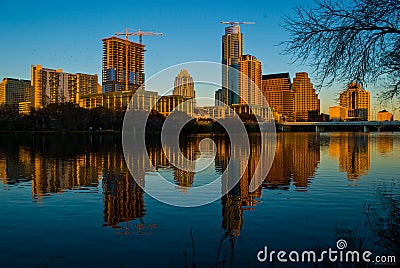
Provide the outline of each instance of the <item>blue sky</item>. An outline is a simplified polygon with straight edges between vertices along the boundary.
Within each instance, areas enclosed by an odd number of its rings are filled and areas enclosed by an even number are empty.
[[[309,72],[313,81],[313,69],[307,66],[297,64],[291,65],[289,57],[280,54],[283,47],[277,44],[288,39],[288,35],[281,27],[284,14],[290,15],[297,4],[312,5],[312,0],[292,1],[265,0],[260,1],[135,1],[43,1],[4,1],[1,6],[0,27],[2,34],[0,45],[0,78],[7,77],[30,79],[30,64],[39,64],[49,68],[60,68],[67,72],[97,73],[101,81],[102,38],[109,37],[128,28],[132,30],[157,31],[164,33],[164,37],[143,36],[143,42],[146,46],[145,69],[147,77],[169,66],[190,61],[221,61],[221,37],[224,32],[224,25],[220,25],[220,21],[254,21],[256,25],[245,25],[240,28],[244,36],[244,53],[253,55],[263,62],[263,73],[290,72],[292,78],[296,72],[304,71]],[[339,84],[327,89],[323,89],[320,93],[322,111],[327,113],[329,106],[335,105],[334,99],[343,85]]]

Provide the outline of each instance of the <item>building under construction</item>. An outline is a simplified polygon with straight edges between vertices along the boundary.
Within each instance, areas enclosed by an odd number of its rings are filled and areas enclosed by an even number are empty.
[[[103,42],[102,77],[103,92],[134,91],[138,89],[144,82],[144,50],[145,45],[116,37],[110,37],[102,40]]]

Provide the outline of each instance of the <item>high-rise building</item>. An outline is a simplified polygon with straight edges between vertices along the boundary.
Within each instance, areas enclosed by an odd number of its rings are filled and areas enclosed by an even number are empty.
[[[177,77],[175,78],[174,85],[173,95],[177,95],[186,97],[195,98],[195,94],[193,78],[191,77],[189,73],[186,69],[181,69]]]
[[[356,82],[351,82],[353,83],[348,84],[347,89],[340,94],[339,98],[340,106],[344,107],[348,109],[348,119],[353,120],[369,121],[371,116],[370,109],[370,93],[361,87],[361,85]]]
[[[262,104],[263,106],[261,89],[262,87],[262,63],[255,57],[251,55],[242,55],[239,61],[239,69],[243,75],[240,75],[239,80],[239,104],[257,105],[261,106]]]
[[[282,120],[287,121],[293,121],[293,93],[291,87],[291,81],[289,73],[278,73],[276,74],[262,75],[262,87],[261,89],[267,101],[269,106],[277,113],[281,116]]]
[[[306,72],[296,73],[292,86],[294,104],[293,111],[294,117],[296,121],[318,121],[318,118],[320,110],[320,101],[312,83]]]
[[[145,45],[134,42],[116,37],[112,37],[103,39],[102,81],[103,87],[103,92],[129,91],[127,90],[136,91],[144,82],[144,49]]]
[[[239,70],[239,61],[243,53],[243,36],[240,32],[240,26],[236,25],[225,27],[225,34],[222,38],[222,98],[220,101],[228,105],[234,104],[238,104],[239,85],[238,76],[238,72],[233,69]]]
[[[69,74],[68,77],[68,90],[70,98],[70,102],[78,104],[80,100],[84,96],[91,94],[96,94],[102,92],[98,92],[98,76],[96,75],[85,74],[81,73],[76,73],[78,74]]]
[[[5,104],[13,106],[19,108],[20,106],[23,107],[30,103],[31,99],[31,81],[27,80],[23,80],[11,78],[4,78],[0,84],[0,104]],[[19,109],[20,112],[24,113],[28,113],[30,109],[29,110],[29,105],[27,109]]]
[[[77,104],[83,96],[96,93],[98,89],[98,75],[85,74],[81,73],[73,74],[63,72],[62,69],[52,69],[44,68],[40,65],[31,65],[31,84],[32,88],[31,101],[31,106],[34,108],[42,108],[51,103],[56,103],[71,102]]]

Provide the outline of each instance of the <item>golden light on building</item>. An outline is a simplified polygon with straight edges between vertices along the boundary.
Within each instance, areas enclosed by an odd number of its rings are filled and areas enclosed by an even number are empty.
[[[102,80],[103,88],[103,92],[129,91],[134,91],[143,85],[145,77],[144,70],[144,57],[145,45],[134,42],[116,37],[103,38]]]
[[[262,63],[255,57],[251,55],[241,55],[239,62],[239,69],[241,73],[239,76],[239,104],[258,105],[260,106],[263,105],[261,93],[262,83]]]
[[[243,36],[240,30],[240,26],[236,25],[233,25],[225,28],[225,33],[222,37],[222,90],[220,96],[219,102],[220,101],[228,105],[234,104],[238,104],[239,84],[237,72],[236,73],[233,69],[239,70],[239,61],[243,53]]]
[[[319,111],[320,113],[320,101],[312,83],[306,72],[298,72],[294,78],[292,86],[294,103],[293,110],[294,117],[296,121],[318,121]]]
[[[21,113],[25,113],[25,114],[30,112],[31,100],[32,89],[31,85],[31,81],[27,80],[23,80],[11,78],[4,78],[0,84],[0,104],[6,104],[15,107]]]
[[[348,120],[353,120],[370,121],[371,116],[370,109],[370,92],[362,88],[361,85],[356,82],[353,82],[347,85],[347,89],[340,94],[339,99],[339,105],[348,109]]]
[[[42,108],[49,104],[71,102],[78,105],[80,101],[85,95],[97,93],[98,84],[98,75],[85,74],[81,73],[74,74],[62,72],[62,69],[54,69],[44,68],[40,65],[31,65],[31,83],[32,87],[31,104],[34,109]]]
[[[385,110],[384,110],[377,112],[377,120],[380,121],[393,121],[393,114]]]
[[[276,74],[262,75],[262,91],[270,107],[277,113],[281,116],[284,121],[293,121],[293,93],[291,89],[291,82],[290,78],[289,73],[280,73]]]
[[[174,86],[173,95],[177,95],[186,97],[195,98],[195,92],[193,79],[190,75],[187,69],[181,69],[179,73],[175,79],[174,84]]]

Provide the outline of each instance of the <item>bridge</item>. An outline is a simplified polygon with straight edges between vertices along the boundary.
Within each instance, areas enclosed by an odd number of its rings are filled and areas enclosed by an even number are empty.
[[[355,121],[337,122],[331,121],[333,122],[286,122],[276,123],[276,128],[277,130],[286,132],[301,128],[314,128],[315,132],[319,132],[324,131],[325,128],[335,129],[344,129],[348,128],[351,129],[358,128],[363,129],[364,132],[369,132],[370,128],[374,128],[379,131],[381,128],[390,126],[400,128],[400,121]],[[262,130],[266,128],[270,123],[263,123],[259,126]]]

